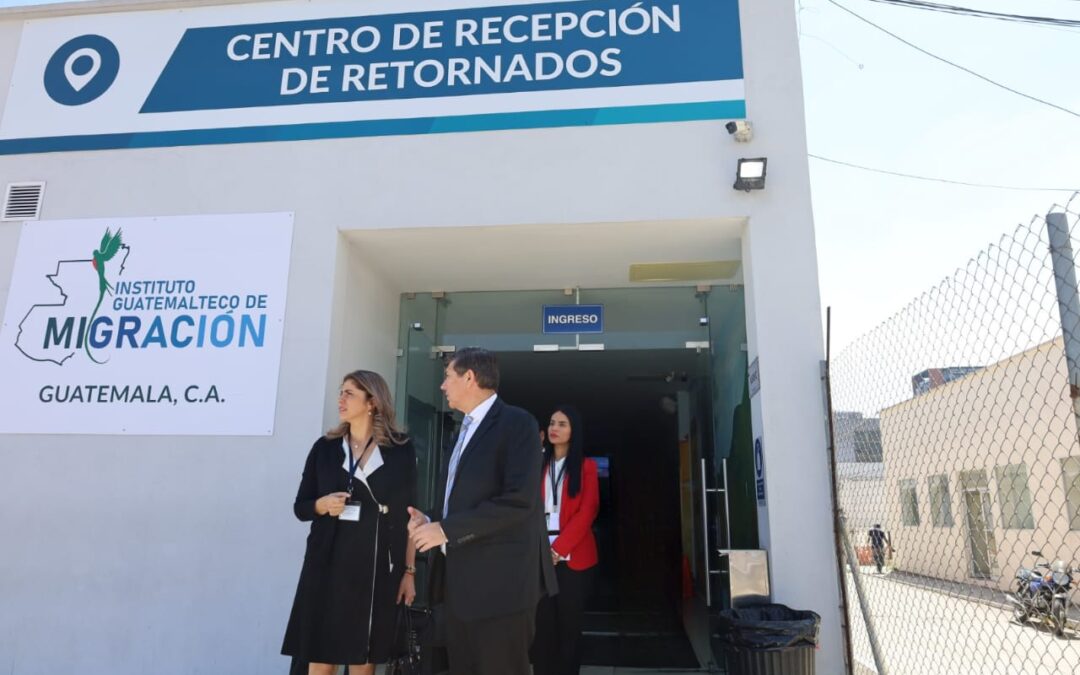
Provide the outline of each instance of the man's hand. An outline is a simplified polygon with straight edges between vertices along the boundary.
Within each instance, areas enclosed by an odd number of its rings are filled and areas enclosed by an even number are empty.
[[[561,557],[555,549],[551,548],[550,550],[553,564],[556,565],[560,562]]]
[[[407,510],[409,514],[409,519],[407,527],[410,537],[415,529],[430,522],[430,519],[422,512],[415,508],[410,506]]]
[[[413,527],[410,522],[410,537],[418,552],[424,552],[440,546],[447,543],[448,540],[439,523],[435,522],[431,522]]]
[[[349,497],[348,492],[336,492],[324,496],[318,499],[315,504],[315,510],[318,515],[329,515],[333,517],[337,517],[343,512],[346,501]]]

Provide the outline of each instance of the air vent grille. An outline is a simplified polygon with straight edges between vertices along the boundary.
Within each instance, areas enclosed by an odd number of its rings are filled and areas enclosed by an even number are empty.
[[[6,187],[3,205],[2,221],[26,221],[39,219],[45,183],[41,182],[22,182],[8,184]]]

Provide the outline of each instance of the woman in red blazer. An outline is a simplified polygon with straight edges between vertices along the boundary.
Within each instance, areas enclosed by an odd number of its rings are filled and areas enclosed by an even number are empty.
[[[559,405],[551,415],[544,447],[544,474],[542,488],[552,558],[555,565],[559,591],[556,596],[542,598],[537,608],[536,633],[532,651],[535,675],[578,675],[580,668],[580,645],[584,604],[591,588],[594,569],[598,561],[597,546],[592,527],[599,508],[599,488],[597,464],[584,456],[583,426],[579,412],[570,405]]]

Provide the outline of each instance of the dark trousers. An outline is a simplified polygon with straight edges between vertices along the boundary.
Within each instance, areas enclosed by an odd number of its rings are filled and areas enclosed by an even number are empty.
[[[512,614],[479,620],[465,621],[455,616],[448,608],[446,615],[446,643],[451,675],[530,675],[528,652],[535,630],[535,611],[531,609]]]
[[[585,602],[591,590],[594,568],[582,571],[571,570],[565,562],[555,566],[559,591],[557,595],[542,598],[537,608],[536,621],[536,635],[531,652],[535,675],[578,675],[581,664],[581,635]]]
[[[883,547],[878,547],[874,546],[872,549],[873,560],[878,573],[881,573],[885,560],[885,551]]]

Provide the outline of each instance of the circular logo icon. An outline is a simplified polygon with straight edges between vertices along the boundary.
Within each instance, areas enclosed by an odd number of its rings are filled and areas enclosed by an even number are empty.
[[[44,73],[44,85],[47,93],[55,101],[63,105],[74,106],[86,104],[100,97],[114,82],[118,74],[120,63],[119,53],[115,45],[105,37],[90,34],[74,38],[60,47],[49,60]]]

